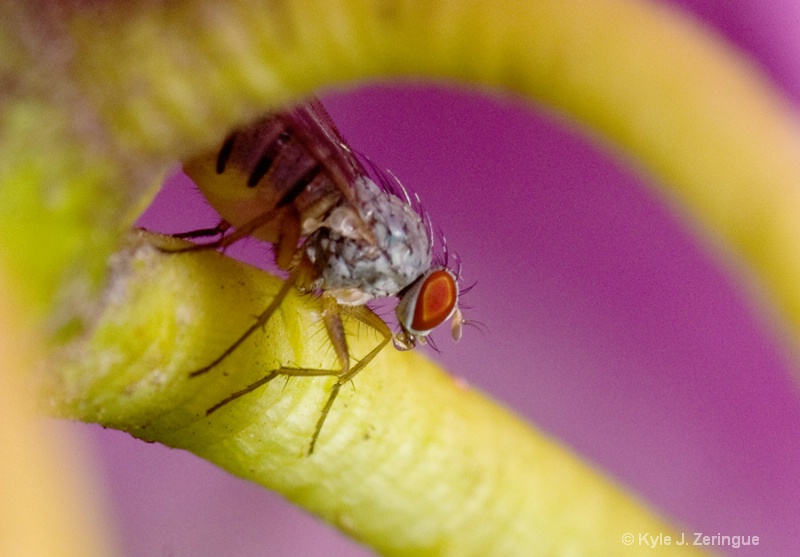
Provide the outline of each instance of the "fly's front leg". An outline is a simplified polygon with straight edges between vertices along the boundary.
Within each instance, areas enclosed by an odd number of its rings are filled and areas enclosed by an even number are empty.
[[[342,386],[349,381],[373,360],[376,355],[387,345],[392,336],[391,331],[382,319],[366,306],[340,306],[333,296],[326,293],[323,297],[323,319],[327,331],[341,365],[341,370],[336,374],[337,380],[333,385],[329,396],[317,422],[308,451],[308,456],[313,453],[319,435],[329,412]],[[379,332],[383,338],[378,345],[352,367],[350,367],[349,351],[341,318],[341,312],[350,315]],[[287,368],[281,368],[286,374]]]

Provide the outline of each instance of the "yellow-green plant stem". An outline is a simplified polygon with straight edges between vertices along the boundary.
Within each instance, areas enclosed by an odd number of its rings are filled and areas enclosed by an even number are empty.
[[[749,64],[697,26],[659,4],[634,0],[440,1],[286,1],[147,0],[92,3],[4,1],[0,26],[1,118],[0,139],[0,264],[30,319],[22,323],[7,315],[6,330],[29,326],[53,352],[48,369],[51,403],[62,412],[133,431],[139,436],[189,448],[245,476],[267,478],[265,482],[387,552],[402,541],[416,550],[427,539],[442,553],[469,540],[523,540],[505,521],[458,522],[461,506],[434,532],[425,520],[429,499],[482,487],[464,506],[497,497],[491,517],[510,516],[524,486],[536,493],[527,510],[537,521],[523,526],[536,534],[522,554],[557,554],[602,546],[595,536],[601,518],[615,535],[619,528],[661,528],[557,447],[522,429],[517,422],[415,359],[389,350],[358,381],[358,392],[345,388],[312,459],[298,456],[324,395],[325,380],[279,381],[207,420],[201,410],[274,363],[308,358],[317,353],[301,345],[309,336],[311,301],[295,315],[287,305],[279,326],[271,324],[261,341],[268,362],[245,350],[230,361],[232,374],[187,381],[184,370],[197,366],[229,337],[211,339],[243,322],[238,307],[219,305],[208,296],[233,276],[251,281],[211,255],[197,256],[197,268],[186,258],[161,259],[142,250],[118,256],[110,279],[103,273],[108,257],[168,162],[218,141],[230,127],[270,107],[313,90],[376,77],[425,77],[511,91],[571,114],[655,176],[667,195],[693,215],[700,231],[745,263],[788,320],[795,349],[800,328],[800,194],[800,135],[797,116]],[[508,478],[493,477],[471,484],[453,466],[489,470],[505,457],[509,453]],[[270,280],[259,278],[239,293],[257,309],[269,295]],[[393,485],[412,486],[429,485],[428,499],[409,499]],[[354,492],[367,510],[385,503],[388,512],[359,513],[349,498]],[[425,385],[436,397],[425,393],[413,407],[408,385]],[[440,423],[447,452],[425,428]],[[375,462],[382,465],[366,486],[355,485]],[[475,451],[466,425],[491,453]],[[192,289],[205,290],[186,306],[178,302]],[[393,466],[392,459],[415,466],[417,476]],[[619,554],[624,548],[614,540],[600,554]],[[484,419],[478,424],[463,414],[473,408]],[[144,281],[121,288],[130,272]],[[252,442],[263,434],[269,444]]]
[[[213,252],[169,255],[152,248],[144,234],[134,236],[128,250],[117,253],[105,307],[94,334],[61,373],[62,382],[53,386],[54,402],[63,414],[131,432],[138,437],[189,450],[236,474],[277,491],[386,555],[608,555],[620,552],[623,533],[671,533],[669,527],[617,487],[554,443],[415,353],[387,349],[340,394],[326,422],[313,455],[305,454],[332,381],[331,377],[278,379],[207,416],[205,410],[232,392],[253,382],[281,363],[334,370],[337,362],[319,321],[320,301],[293,293],[261,332],[203,377],[189,378],[189,372],[206,364],[229,345],[272,298],[281,283],[259,271]],[[354,322],[347,322],[354,358],[365,355],[380,340]],[[674,554],[675,547],[662,547],[651,554]]]

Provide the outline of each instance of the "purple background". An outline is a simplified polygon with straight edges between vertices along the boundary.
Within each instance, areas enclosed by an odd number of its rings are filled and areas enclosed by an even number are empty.
[[[551,117],[509,101],[422,88],[362,90],[346,96],[325,96],[326,105],[351,145],[394,173],[422,197],[423,203],[463,261],[465,282],[478,285],[464,297],[467,317],[485,323],[488,335],[468,328],[459,346],[439,333],[440,362],[559,439],[693,531],[761,536],[759,548],[729,550],[735,555],[800,555],[800,396],[788,360],[730,274],[693,238],[680,218],[670,214],[647,184]],[[359,556],[372,554],[272,494],[231,476],[186,453],[136,441],[123,433],[88,427],[98,444],[117,524],[128,556]],[[800,6],[794,1],[697,0],[678,3],[701,16],[754,56],[795,102],[800,102]],[[141,224],[170,232],[214,224],[214,216],[181,177],[172,180]]]

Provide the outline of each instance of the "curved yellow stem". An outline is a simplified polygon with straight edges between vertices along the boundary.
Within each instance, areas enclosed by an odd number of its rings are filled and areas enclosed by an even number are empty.
[[[268,304],[282,284],[275,278],[216,253],[167,254],[151,247],[166,240],[138,233],[128,251],[117,253],[108,303],[91,340],[74,354],[49,392],[60,414],[124,430],[140,438],[186,449],[238,475],[277,491],[385,555],[549,555],[576,549],[582,555],[610,555],[621,548],[623,533],[664,532],[674,536],[668,526],[628,495],[559,446],[413,352],[383,349],[368,368],[340,391],[311,456],[307,450],[334,379],[330,377],[279,378],[207,415],[205,410],[284,363],[309,368],[336,368],[336,359],[319,320],[321,301],[291,293],[259,335],[254,335],[217,366],[198,378],[189,374],[219,354],[249,326],[254,313]],[[352,320],[346,322],[353,358],[362,358],[383,339]]]

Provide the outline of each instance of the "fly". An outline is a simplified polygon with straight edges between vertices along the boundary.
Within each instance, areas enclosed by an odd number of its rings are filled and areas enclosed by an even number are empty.
[[[464,321],[458,307],[460,270],[450,270],[445,259],[434,264],[432,226],[416,198],[412,199],[399,182],[383,175],[373,179],[360,159],[350,150],[319,101],[313,98],[296,107],[268,114],[253,125],[232,132],[218,149],[185,162],[184,170],[223,219],[217,228],[189,233],[184,237],[220,233],[220,239],[187,249],[223,248],[248,235],[273,244],[277,266],[289,276],[272,301],[245,332],[211,363],[191,373],[192,378],[209,372],[271,318],[292,288],[318,294],[322,302],[322,319],[341,369],[309,369],[282,366],[206,410],[208,414],[280,376],[332,376],[336,377],[313,434],[307,454],[312,454],[325,420],[342,386],[368,365],[391,340],[398,350],[407,350],[424,343],[430,332],[452,316],[452,337],[458,341]],[[352,366],[341,315],[350,315],[378,332],[382,338],[376,347]],[[365,304],[378,297],[399,297],[396,312],[400,330],[394,334],[385,322]]]

